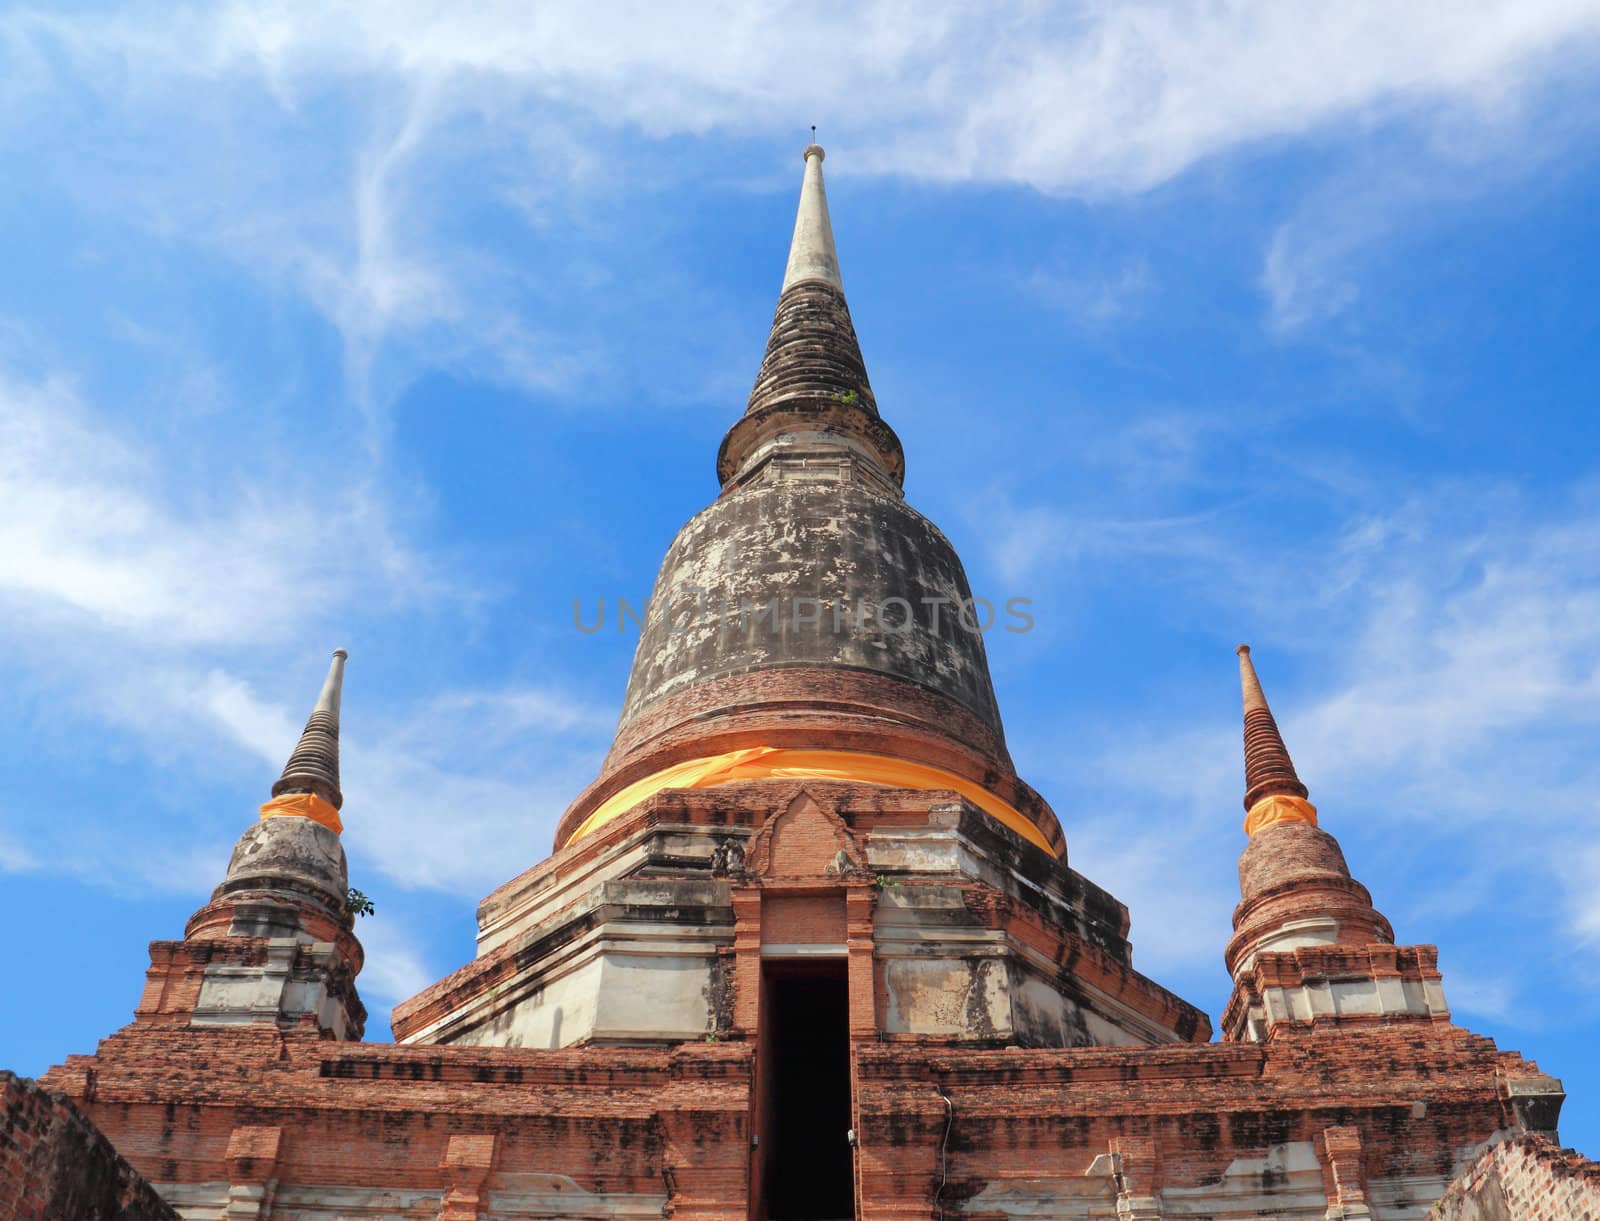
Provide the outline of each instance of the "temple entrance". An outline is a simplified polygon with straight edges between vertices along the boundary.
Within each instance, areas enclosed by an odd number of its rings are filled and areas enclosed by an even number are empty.
[[[843,958],[818,960],[783,960],[764,963],[761,1047],[762,1069],[761,1134],[763,1212],[770,1221],[829,1221],[854,1217],[853,1152],[846,1137],[851,1124],[847,976]]]

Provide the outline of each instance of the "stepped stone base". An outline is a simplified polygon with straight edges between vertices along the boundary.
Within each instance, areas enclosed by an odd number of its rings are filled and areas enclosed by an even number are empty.
[[[955,794],[809,781],[758,781],[658,794],[602,835],[584,839],[491,895],[480,908],[479,958],[394,1011],[394,1031],[401,1043],[541,1047],[757,1036],[733,1000],[767,959],[864,956],[883,1037],[1003,1043],[1032,1047],[1153,1044],[1209,1037],[1208,1019],[1131,968],[1126,908],[1055,858],[1034,847]],[[851,940],[852,910],[866,922]]]

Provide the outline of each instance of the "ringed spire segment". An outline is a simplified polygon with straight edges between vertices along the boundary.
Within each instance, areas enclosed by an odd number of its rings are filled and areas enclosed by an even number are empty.
[[[1316,826],[1316,809],[1308,800],[1308,790],[1298,776],[1262,689],[1247,643],[1238,646],[1244,720],[1245,792],[1243,802],[1246,812],[1245,831],[1252,835],[1267,826],[1288,821],[1301,821]]]

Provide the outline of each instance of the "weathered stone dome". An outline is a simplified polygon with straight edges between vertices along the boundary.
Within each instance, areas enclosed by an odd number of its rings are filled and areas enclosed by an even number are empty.
[[[1040,847],[1062,851],[1060,828],[1042,800],[1018,779],[1007,752],[985,652],[984,632],[997,624],[997,608],[975,597],[949,539],[903,499],[903,447],[878,412],[840,279],[821,173],[822,149],[806,149],[806,172],[789,260],[766,350],[746,410],[723,440],[716,462],[722,494],[678,533],[662,564],[646,614],[615,741],[598,778],[568,809],[557,831],[558,846],[616,816],[655,779],[671,788],[665,769],[750,751],[842,751],[850,757],[807,765],[884,768],[886,760],[922,767],[922,787],[972,785],[998,819]]]
[[[660,570],[635,660],[621,721],[622,732],[657,701],[705,681],[785,667],[824,666],[886,675],[948,697],[969,711],[999,738],[1002,732],[983,645],[983,607],[976,606],[959,558],[941,531],[894,493],[849,479],[810,480],[781,477],[741,488],[701,512],[678,533]]]

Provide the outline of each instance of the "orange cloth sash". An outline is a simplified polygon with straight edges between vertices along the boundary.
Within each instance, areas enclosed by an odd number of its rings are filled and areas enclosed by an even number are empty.
[[[260,807],[261,817],[290,816],[305,817],[326,827],[337,833],[342,833],[342,824],[338,810],[317,795],[309,793],[283,794]]]
[[[626,786],[601,803],[568,837],[567,845],[590,833],[663,789],[702,789],[734,781],[780,778],[847,780],[897,788],[924,790],[952,790],[972,801],[999,822],[1047,852],[1056,855],[1042,832],[1021,812],[975,782],[942,769],[889,756],[841,750],[753,747],[678,763]]]
[[[1253,835],[1262,830],[1275,825],[1299,822],[1317,826],[1317,811],[1315,805],[1304,799],[1287,795],[1270,795],[1258,801],[1248,812],[1244,822],[1244,829],[1247,835]]]

